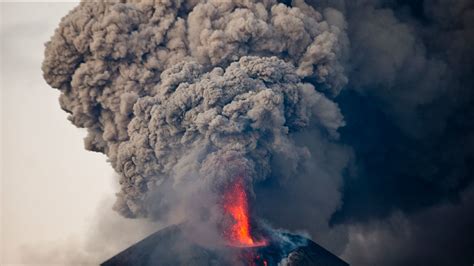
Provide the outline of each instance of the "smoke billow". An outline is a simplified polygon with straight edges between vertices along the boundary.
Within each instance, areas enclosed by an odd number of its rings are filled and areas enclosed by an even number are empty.
[[[471,197],[460,197],[466,191],[472,191],[474,152],[473,116],[474,6],[472,1],[418,0],[358,0],[354,1],[334,0],[253,1],[249,0],[162,0],[144,2],[132,1],[83,2],[65,17],[46,48],[43,70],[46,81],[61,92],[60,103],[75,126],[88,129],[85,145],[88,150],[105,153],[116,172],[120,174],[121,191],[117,195],[115,209],[126,217],[148,217],[161,220],[189,219],[206,223],[219,218],[218,203],[224,189],[237,178],[244,178],[254,212],[274,226],[307,231],[332,250],[353,260],[355,264],[419,265],[416,254],[401,247],[409,242],[416,246],[425,245],[425,257],[432,257],[431,265],[444,262],[432,241],[428,236],[432,230],[443,239],[452,239],[453,234],[464,239],[457,249],[466,250],[469,235],[459,231],[472,225],[472,220],[464,208],[471,206]],[[435,213],[443,213],[465,222],[458,228],[445,228],[442,221],[428,228],[421,225],[434,222]],[[358,252],[381,244],[400,246],[395,256],[387,256],[380,250],[373,254]],[[472,264],[468,257],[448,248],[444,252],[458,256],[456,262]],[[412,235],[397,234],[393,228],[401,228]]]
[[[342,118],[336,105],[324,96],[316,91],[312,85],[301,83],[294,67],[275,57],[242,57],[239,61],[231,64],[226,69],[218,68],[205,72],[203,66],[194,62],[180,63],[164,71],[161,76],[161,82],[156,88],[156,96],[141,97],[134,105],[134,116],[129,125],[129,139],[118,146],[116,169],[123,174],[123,189],[118,206],[125,215],[146,215],[152,208],[154,212],[172,209],[180,204],[185,195],[196,193],[201,190],[218,189],[240,175],[255,182],[266,178],[271,171],[269,164],[271,154],[282,153],[290,160],[301,161],[305,155],[305,149],[295,146],[287,135],[307,125],[312,116],[332,133],[342,124]],[[153,202],[147,202],[147,191],[158,191]],[[330,112],[331,116],[327,117],[325,112]]]
[[[245,178],[248,192],[255,197],[253,186],[270,178],[278,179],[280,184],[287,183],[312,156],[307,144],[298,142],[293,136],[305,128],[310,128],[324,139],[338,139],[337,129],[344,125],[344,120],[336,103],[329,98],[338,94],[347,82],[343,67],[348,48],[344,17],[337,11],[329,8],[321,14],[303,1],[294,1],[291,6],[272,1],[159,1],[142,3],[131,1],[126,3],[118,2],[82,3],[65,17],[46,48],[43,70],[46,81],[62,92],[60,98],[61,107],[70,114],[69,119],[76,126],[89,129],[84,145],[89,150],[105,153],[113,167],[120,175],[121,190],[117,195],[116,210],[128,217],[147,217],[166,220],[185,215],[187,219],[199,219],[205,211],[217,216],[215,208],[223,189],[237,178]],[[285,167],[272,167],[276,159],[284,163]]]

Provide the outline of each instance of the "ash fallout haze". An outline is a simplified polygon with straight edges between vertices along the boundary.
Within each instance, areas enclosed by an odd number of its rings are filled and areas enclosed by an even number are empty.
[[[88,130],[84,142],[86,150],[103,153],[116,173],[117,193],[113,209],[127,219],[152,221],[157,226],[178,224],[179,229],[165,228],[162,234],[174,238],[169,250],[180,258],[170,264],[189,264],[194,260],[194,264],[273,265],[322,265],[322,256],[313,261],[305,247],[319,248],[312,239],[351,265],[472,265],[474,261],[474,94],[474,2],[469,0],[385,0],[299,0],[287,1],[265,0],[177,0],[131,1],[80,2],[64,17],[45,47],[42,68],[44,80],[60,92],[59,103],[73,125]],[[329,265],[346,265],[335,257]],[[203,249],[200,255],[195,255],[194,245]],[[159,265],[160,256],[155,256],[153,261]]]

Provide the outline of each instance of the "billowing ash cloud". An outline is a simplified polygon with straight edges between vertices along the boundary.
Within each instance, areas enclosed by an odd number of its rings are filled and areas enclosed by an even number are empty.
[[[273,1],[236,1],[157,1],[153,3],[83,2],[65,17],[46,48],[43,70],[46,81],[62,92],[60,98],[61,107],[70,114],[69,118],[74,125],[89,129],[85,144],[87,149],[105,153],[116,171],[121,174],[121,187],[115,207],[124,216],[163,218],[182,212],[191,217],[194,210],[216,201],[221,189],[238,176],[247,178],[249,192],[253,193],[253,185],[270,178],[290,179],[311,155],[307,144],[295,142],[294,134],[308,127],[334,139],[338,136],[337,129],[345,124],[337,105],[324,94],[336,96],[347,82],[342,66],[347,54],[347,41],[343,16],[331,8],[323,15],[302,1],[294,1],[292,7]],[[285,163],[288,167],[271,168],[276,158]],[[337,175],[343,166],[338,166]]]

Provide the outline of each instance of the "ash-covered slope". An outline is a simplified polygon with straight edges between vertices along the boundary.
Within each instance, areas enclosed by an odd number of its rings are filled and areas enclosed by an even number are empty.
[[[286,233],[279,233],[282,238],[286,239],[287,243],[280,243],[277,241],[270,241],[269,245],[264,247],[244,248],[223,248],[216,249],[208,248],[195,244],[190,244],[185,235],[182,225],[174,225],[158,231],[128,248],[101,264],[102,266],[153,265],[270,265],[276,265],[280,263],[287,265],[343,266],[349,265],[319,245],[312,241],[303,237]],[[290,243],[303,243],[297,247],[291,247]]]

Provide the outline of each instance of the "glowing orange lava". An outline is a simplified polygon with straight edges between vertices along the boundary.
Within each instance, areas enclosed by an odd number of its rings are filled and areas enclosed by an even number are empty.
[[[248,205],[247,196],[244,184],[243,178],[237,178],[236,182],[233,183],[226,192],[224,196],[224,209],[234,220],[226,232],[227,236],[230,241],[230,244],[236,246],[249,247],[262,246],[266,244],[266,241],[255,241],[251,235],[248,211]]]

